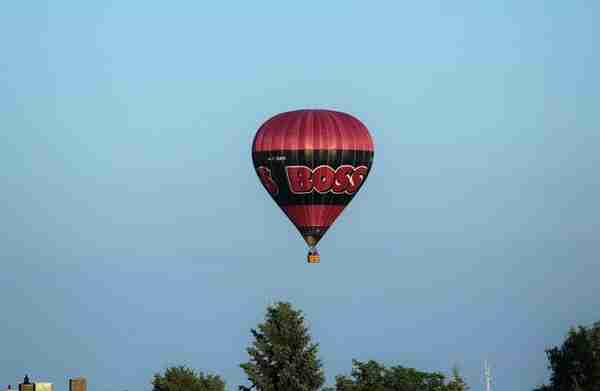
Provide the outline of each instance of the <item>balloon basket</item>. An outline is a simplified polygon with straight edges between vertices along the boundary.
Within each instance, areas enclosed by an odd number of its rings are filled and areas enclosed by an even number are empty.
[[[320,263],[320,256],[316,249],[310,249],[307,255],[307,262],[310,264],[316,263]]]

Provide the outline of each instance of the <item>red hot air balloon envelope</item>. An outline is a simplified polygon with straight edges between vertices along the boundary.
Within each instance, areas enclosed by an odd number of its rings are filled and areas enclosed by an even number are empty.
[[[255,136],[252,148],[253,163],[260,180],[269,194],[297,228],[309,247],[308,263],[319,263],[319,255],[316,249],[316,245],[343,210],[362,187],[371,169],[374,153],[374,145],[368,129],[357,118],[345,113],[327,110],[298,110],[278,114],[266,121],[258,130]]]

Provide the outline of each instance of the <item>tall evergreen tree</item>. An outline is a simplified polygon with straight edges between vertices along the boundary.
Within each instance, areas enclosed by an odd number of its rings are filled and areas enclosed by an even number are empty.
[[[251,384],[251,387],[239,386],[240,390],[248,390],[255,388],[259,391],[316,391],[323,385],[325,380],[321,362],[318,356],[318,344],[312,342],[301,311],[293,309],[290,303],[280,302],[268,307],[265,322],[258,325],[257,329],[251,329],[254,340],[247,350],[250,357],[250,361],[240,365],[245,372]]]

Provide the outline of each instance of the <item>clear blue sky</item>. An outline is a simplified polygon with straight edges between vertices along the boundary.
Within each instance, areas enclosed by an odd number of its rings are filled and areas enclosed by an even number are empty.
[[[337,374],[350,372],[352,358],[449,372],[454,363],[461,367],[474,391],[482,388],[482,360],[491,360],[497,390],[528,390],[548,378],[544,349],[561,342],[569,326],[599,321],[600,141],[598,106],[600,99],[600,7],[597,1],[516,1],[490,2],[461,1],[381,2],[352,1],[250,2],[59,1],[5,3],[0,20],[0,384],[17,383],[28,372],[33,380],[54,382],[57,391],[66,390],[67,376],[87,376],[92,391],[148,391],[152,374],[173,363],[222,374],[232,390],[246,379],[238,364],[246,360],[251,328],[261,321],[270,300],[288,300],[305,312],[322,355],[329,384]],[[374,168],[365,186],[320,244],[322,264],[306,265],[304,242],[260,185],[251,165],[250,144],[258,125],[277,112],[306,107],[332,108],[354,114],[370,128],[376,144]]]

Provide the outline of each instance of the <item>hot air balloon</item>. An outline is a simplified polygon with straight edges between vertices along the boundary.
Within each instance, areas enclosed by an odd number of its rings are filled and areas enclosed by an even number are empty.
[[[255,169],[262,184],[273,199],[297,228],[309,247],[307,258],[308,263],[318,263],[320,258],[316,245],[363,185],[371,169],[374,153],[374,145],[367,127],[356,118],[346,113],[329,110],[304,109],[277,114],[263,123],[255,135],[252,147],[252,158]]]

